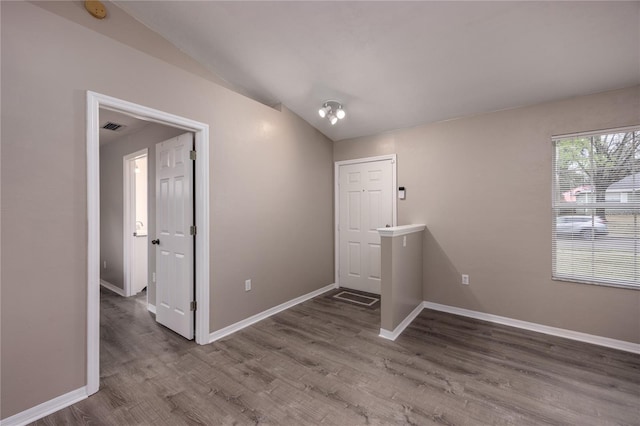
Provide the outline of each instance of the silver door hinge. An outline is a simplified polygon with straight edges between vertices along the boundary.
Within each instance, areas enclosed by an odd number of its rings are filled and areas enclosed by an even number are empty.
[[[193,225],[191,226],[190,227],[190,235],[196,235],[197,233],[197,226]]]
[[[190,301],[190,310],[192,311],[196,311],[197,307],[197,303],[196,301],[192,301],[191,303]]]
[[[190,159],[192,160],[196,160],[197,154],[195,150],[191,150],[189,154],[190,155]]]

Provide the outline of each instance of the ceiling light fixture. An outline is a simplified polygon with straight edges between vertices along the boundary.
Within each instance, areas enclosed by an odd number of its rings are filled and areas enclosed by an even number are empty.
[[[338,121],[342,119],[346,116],[346,112],[340,102],[332,100],[329,100],[324,102],[322,106],[318,112],[321,118],[326,118],[330,121],[331,125],[335,125]]]

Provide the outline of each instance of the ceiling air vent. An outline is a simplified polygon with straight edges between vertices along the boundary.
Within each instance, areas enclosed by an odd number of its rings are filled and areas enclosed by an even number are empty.
[[[126,126],[112,122],[108,122],[101,127],[104,129],[110,130],[112,131],[116,131]]]

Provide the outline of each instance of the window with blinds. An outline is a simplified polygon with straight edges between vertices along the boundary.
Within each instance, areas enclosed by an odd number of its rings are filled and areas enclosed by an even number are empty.
[[[571,135],[553,138],[553,222],[552,235],[553,279],[640,289],[640,127]]]

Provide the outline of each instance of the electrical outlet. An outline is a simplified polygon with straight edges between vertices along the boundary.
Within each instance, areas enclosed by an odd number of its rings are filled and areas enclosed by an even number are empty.
[[[104,264],[103,268],[104,267],[105,270],[107,267],[107,263],[105,259]]]
[[[465,274],[462,274],[462,284],[465,285],[469,285],[469,275]]]
[[[152,272],[152,282],[154,282],[155,284],[156,280],[156,273],[154,272]]]
[[[251,279],[247,279],[249,280],[245,280],[245,291],[250,291],[252,287],[252,284]]]
[[[407,237],[405,236],[403,236],[403,247],[406,247]]]

